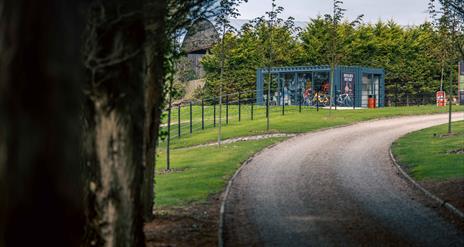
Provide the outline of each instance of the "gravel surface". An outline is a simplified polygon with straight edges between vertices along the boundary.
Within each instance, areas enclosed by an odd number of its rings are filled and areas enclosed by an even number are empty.
[[[249,141],[254,141],[273,138],[286,137],[293,137],[297,136],[297,134],[291,133],[275,133],[273,134],[266,134],[250,136],[240,137],[223,140],[221,142],[222,145],[225,145],[233,143]],[[217,146],[219,142],[211,142],[211,143],[192,146],[187,147],[183,148],[178,148],[181,149],[193,149],[202,147],[213,146]]]
[[[235,180],[226,203],[224,236],[225,246],[409,246],[464,246],[464,233],[437,213],[437,211],[425,205],[426,199],[399,177],[391,162],[388,152],[392,142],[406,133],[444,123],[448,120],[446,115],[431,115],[372,121],[357,124],[350,126],[298,136],[266,150],[258,155],[245,167]],[[455,119],[464,119],[464,113],[455,114]]]

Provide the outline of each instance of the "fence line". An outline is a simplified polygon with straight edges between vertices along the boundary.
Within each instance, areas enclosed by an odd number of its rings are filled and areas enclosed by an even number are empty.
[[[290,96],[283,91],[279,92],[275,91],[271,95],[268,110],[267,97],[267,91],[263,90],[262,91],[254,90],[223,95],[223,104],[222,111],[224,125],[228,125],[232,122],[240,122],[244,120],[254,120],[266,118],[269,113],[285,115],[292,112],[301,112],[304,110],[313,109],[319,112],[319,108],[329,106],[331,99],[329,95],[318,92],[308,95],[305,94],[301,88],[296,93]],[[180,102],[173,104],[170,110],[170,119],[169,123],[165,123],[161,127],[169,132],[168,138],[175,139],[179,139],[184,136],[188,136],[198,131],[218,127],[219,121],[219,96],[211,97]],[[428,94],[426,95],[387,95],[384,100],[384,106],[401,106],[424,105],[435,104],[435,96]],[[356,97],[344,94],[335,94],[333,102],[333,108],[348,107],[356,108],[355,105],[361,105],[356,101]],[[262,100],[259,105],[257,95],[262,92]],[[166,110],[169,115],[169,109]]]
[[[300,88],[297,93],[292,95],[283,91],[274,91],[268,99],[266,90],[259,91],[255,90],[223,95],[222,100],[223,104],[222,109],[222,124],[226,126],[232,123],[239,123],[245,120],[253,121],[259,119],[265,119],[271,115],[278,114],[284,116],[288,113],[301,112],[310,110],[319,111],[320,108],[329,106],[332,100],[334,110],[341,107],[356,109],[358,104],[365,107],[367,104],[364,94],[362,97],[362,102],[356,102],[356,97],[353,95],[335,93],[333,100],[329,95],[320,92],[316,92],[312,94],[307,94]],[[168,117],[168,123],[162,124],[161,128],[167,131],[167,163],[169,167],[170,140],[174,139],[179,140],[183,137],[190,136],[194,133],[208,129],[213,129],[218,127],[219,123],[219,96],[206,98],[189,100],[172,104],[171,108],[165,109]],[[427,94],[417,95],[395,95],[385,94],[383,105],[387,107],[393,107],[436,104],[436,99],[434,95]],[[260,99],[257,97],[260,92]],[[376,102],[380,103],[380,98]]]

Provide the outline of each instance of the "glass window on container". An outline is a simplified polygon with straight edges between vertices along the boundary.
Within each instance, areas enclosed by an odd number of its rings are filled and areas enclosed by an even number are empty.
[[[324,71],[322,72],[314,72],[314,86],[313,84],[314,90],[315,92],[319,92],[321,94],[329,94],[330,92],[330,84],[329,73],[328,71]]]
[[[273,97],[273,94],[279,90],[279,82],[280,84],[279,74],[276,73],[272,73],[272,82],[270,85],[270,92],[271,97],[271,101]],[[263,89],[263,99],[266,100],[267,100],[267,96],[269,87],[269,74],[267,73],[263,73],[264,82]],[[270,102],[271,104],[273,103],[271,102]]]
[[[363,74],[362,79],[362,99],[361,104],[362,102],[362,107],[367,107],[368,103],[368,96],[373,94],[372,89],[373,91],[372,82],[372,74]]]

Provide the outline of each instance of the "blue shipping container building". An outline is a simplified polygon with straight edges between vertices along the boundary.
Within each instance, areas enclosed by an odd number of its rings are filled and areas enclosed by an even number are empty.
[[[333,104],[342,107],[368,107],[368,98],[375,98],[375,103],[376,107],[384,107],[385,89],[385,76],[384,69],[350,66],[339,66],[335,67],[334,76],[334,83],[330,83],[330,74],[331,70],[330,66],[298,66],[294,67],[271,67],[272,80],[270,92],[270,105],[297,105],[302,104],[312,106],[319,105],[326,106],[330,104],[331,86],[334,87],[333,93],[334,97]],[[265,104],[267,99],[269,74],[267,68],[262,68],[257,70],[257,89],[256,100],[258,104]]]

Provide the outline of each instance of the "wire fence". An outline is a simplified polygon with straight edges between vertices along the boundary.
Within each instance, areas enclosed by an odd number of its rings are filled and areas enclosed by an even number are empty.
[[[277,113],[283,115],[289,114],[295,112],[300,112],[312,109],[317,110],[330,106],[331,97],[328,93],[318,92],[307,94],[301,90],[290,95],[279,92],[271,95],[269,102],[267,98],[267,92],[249,91],[236,93],[215,97],[196,99],[174,103],[171,107],[165,110],[167,117],[161,127],[166,132],[167,136],[170,140],[179,139],[185,136],[189,136],[193,134],[206,129],[217,128],[220,123],[225,126],[231,123],[239,123],[245,120],[254,120],[266,118],[270,113],[273,115]],[[383,105],[389,107],[412,106],[429,105],[436,104],[436,99],[434,95],[418,95],[386,96],[383,102],[379,102],[379,99],[374,99],[374,106]],[[333,109],[348,109],[365,108],[369,105],[367,101],[367,96],[360,102],[355,102],[356,96],[345,94],[335,93],[332,103]]]
[[[309,93],[299,90],[293,93],[277,92],[273,92],[268,101],[267,92],[263,91],[249,91],[223,95],[222,97],[213,97],[177,102],[173,104],[164,111],[167,117],[161,126],[162,131],[164,131],[166,137],[164,141],[167,149],[167,169],[170,170],[170,142],[190,136],[196,133],[200,133],[205,130],[218,128],[220,124],[224,126],[231,124],[239,124],[243,121],[252,121],[278,115],[284,116],[305,111],[318,111],[322,108],[327,108],[330,106],[331,98],[329,94],[325,92],[319,92]],[[383,102],[376,98],[372,99],[365,95],[358,97],[354,95],[335,93],[332,103],[332,109],[355,109],[366,108],[370,105],[376,107],[380,105],[388,107],[418,106],[425,105],[437,105],[437,100],[435,95],[426,94],[406,95],[386,95]],[[361,98],[360,102],[356,102],[357,98]]]
[[[436,104],[436,96],[433,94],[420,94],[412,95],[404,94],[406,95],[398,96],[387,96],[385,99],[385,106],[391,107],[402,106],[414,106],[427,105],[431,105]]]

